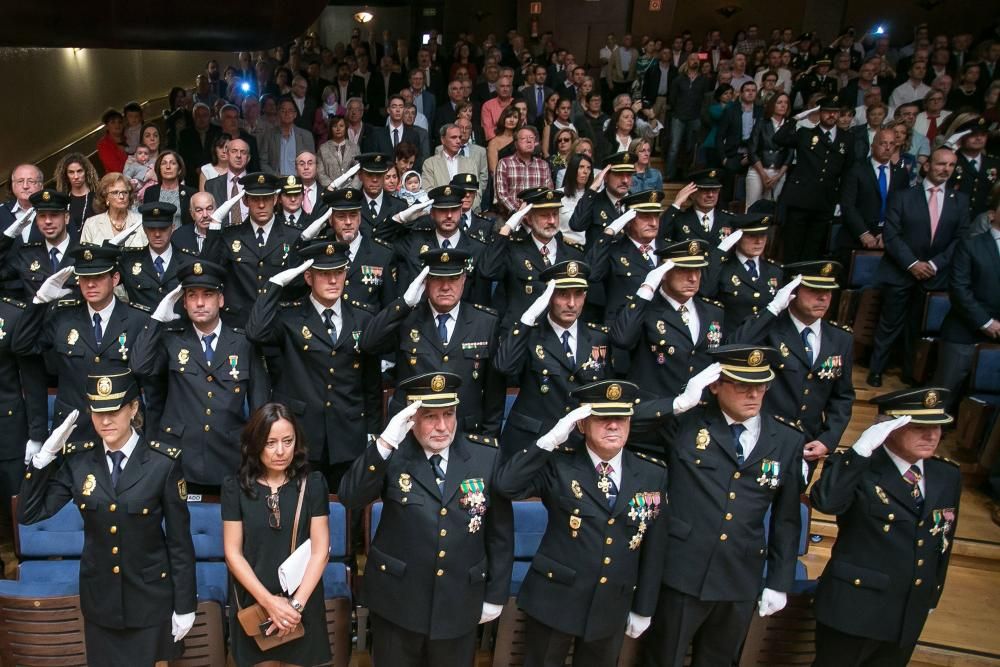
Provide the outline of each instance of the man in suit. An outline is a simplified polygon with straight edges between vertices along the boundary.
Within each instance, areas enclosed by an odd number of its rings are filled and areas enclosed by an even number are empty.
[[[241,330],[223,325],[220,316],[225,300],[223,293],[224,281],[232,277],[223,266],[199,259],[181,269],[179,286],[162,300],[136,340],[131,360],[133,371],[141,378],[167,383],[163,414],[158,434],[162,447],[184,449],[183,469],[190,491],[218,494],[223,478],[238,468],[240,460],[239,433],[246,421],[246,407],[251,413],[269,399],[270,389],[262,356]],[[182,322],[174,309],[180,300],[188,319]]]
[[[895,144],[895,132],[890,129],[882,129],[876,132],[869,158],[850,167],[842,182],[840,202],[843,225],[840,231],[838,242],[839,257],[843,261],[849,261],[851,251],[857,249],[875,250],[883,247],[883,229],[890,199],[908,188],[908,177],[901,163],[893,165],[890,160]]]
[[[462,378],[451,372],[437,371],[418,374],[399,384],[396,395],[407,403],[349,470],[341,485],[339,497],[350,510],[359,511],[380,497],[384,501],[380,520],[370,550],[362,598],[371,610],[376,664],[398,667],[472,664],[477,644],[477,625],[497,618],[507,601],[513,560],[513,520],[510,502],[494,493],[498,454],[494,438],[465,433],[456,415],[465,398],[460,395]]]
[[[810,495],[814,509],[837,516],[838,536],[816,591],[816,666],[907,665],[929,614],[936,608],[941,597],[956,534],[962,483],[958,465],[934,455],[941,438],[941,426],[954,421],[944,408],[949,398],[947,389],[932,387],[893,392],[871,400],[878,406],[877,424],[867,429],[850,449],[841,450],[828,459]]]
[[[909,379],[913,355],[913,340],[918,333],[926,292],[948,288],[951,259],[956,242],[967,234],[969,223],[969,206],[967,196],[946,185],[957,164],[955,152],[945,146],[933,151],[926,166],[927,174],[920,185],[899,194],[890,201],[883,235],[886,252],[879,265],[876,277],[882,289],[882,304],[867,381],[870,386],[881,387],[881,376],[888,363],[893,344],[902,333],[902,367],[904,380]]]
[[[220,127],[222,132],[229,135],[233,139],[239,139],[247,143],[249,151],[249,162],[247,166],[249,171],[260,171],[259,158],[260,154],[256,137],[240,127],[240,109],[232,104],[227,104],[219,111]],[[201,165],[186,165],[186,169],[197,169]],[[309,131],[312,129],[310,124]]]
[[[296,105],[292,98],[284,98],[278,102],[278,115],[279,125],[261,138],[261,163],[263,172],[275,176],[284,176],[296,173],[295,161],[300,152],[315,153],[315,145],[311,129],[307,130],[296,124]]]
[[[192,255],[175,251],[171,241],[174,233],[173,220],[176,209],[172,204],[165,202],[150,202],[141,206],[138,211],[142,217],[142,227],[148,240],[148,245],[144,247],[123,247],[117,268],[121,284],[129,298],[129,303],[140,306],[151,312],[164,297],[179,284],[178,273],[181,267],[193,261]]]
[[[461,301],[468,274],[466,268],[470,255],[465,251],[440,248],[420,253],[424,268],[409,285],[403,295],[377,314],[361,337],[360,348],[372,355],[395,354],[397,382],[428,372],[428,367],[436,367],[457,374],[462,380],[458,395],[462,402],[458,410],[459,424],[464,432],[495,438],[499,433],[505,398],[505,380],[489,365],[498,345],[499,319],[494,309]],[[403,406],[399,397],[390,400],[389,413],[398,412]]]
[[[467,102],[464,95],[462,81],[454,80],[448,83],[447,92],[448,99],[435,110],[434,117],[434,122],[431,126],[431,136],[436,140],[440,135],[440,128],[447,123],[455,123],[457,118],[457,109],[459,105]]]
[[[440,129],[441,151],[425,160],[422,167],[422,185],[426,192],[438,186],[449,185],[454,177],[461,173],[477,173],[477,166],[471,158],[461,155],[462,145],[462,131],[456,124],[446,124]],[[478,210],[480,203],[480,198],[478,190],[473,206]]]
[[[368,106],[367,119],[375,125],[380,125],[386,122],[388,101],[391,96],[397,94],[406,84],[403,75],[395,70],[395,64],[391,56],[383,56],[380,61],[380,68],[378,73],[373,75],[369,80],[366,95]]]
[[[292,408],[310,435],[309,457],[312,468],[323,471],[333,493],[353,461],[363,455],[369,434],[381,428],[381,377],[379,360],[362,352],[358,345],[359,337],[371,320],[372,314],[367,306],[343,298],[348,262],[346,244],[321,239],[301,249],[302,264],[275,275],[253,306],[246,329],[248,339],[260,345],[277,345],[280,349],[281,372],[272,372],[275,400]],[[308,297],[298,302],[281,304],[281,295],[284,287],[301,273],[310,289]],[[336,376],[336,382],[330,383],[330,376]]]
[[[721,344],[723,337],[723,311],[720,303],[696,296],[700,287],[703,269],[709,265],[705,257],[709,246],[701,240],[694,239],[665,245],[655,252],[657,257],[667,260],[654,269],[648,270],[633,299],[619,311],[610,331],[612,343],[631,354],[628,379],[640,385],[644,390],[658,397],[673,395],[696,373],[710,364],[709,353]]]
[[[247,167],[251,158],[249,145],[241,139],[233,139],[228,142],[226,149],[228,161],[228,172],[206,181],[205,186],[205,192],[211,194],[214,200],[214,206],[218,207],[230,199],[243,193],[242,181],[247,173]],[[223,221],[228,225],[238,225],[249,215],[249,208],[241,201],[238,205],[231,208],[228,217]]]
[[[667,533],[667,475],[663,461],[624,449],[639,388],[631,383],[607,379],[586,384],[571,391],[572,400],[581,404],[538,438],[524,439],[500,469],[497,479],[500,493],[516,498],[541,497],[548,513],[547,526],[518,597],[518,606],[527,613],[524,641],[526,665],[561,665],[572,646],[575,665],[616,666],[625,633],[634,638],[643,633],[649,625],[659,595]],[[563,444],[575,430],[584,436],[571,447]]]
[[[972,119],[955,129],[954,133],[967,132],[959,141],[959,148],[957,152],[957,163],[950,185],[967,196],[970,203],[970,217],[974,218],[989,208],[991,196],[997,183],[1000,170],[1000,158],[987,154],[985,150],[988,137],[988,124],[985,118],[980,116]]]
[[[292,78],[291,91],[289,97],[295,106],[296,116],[293,122],[295,126],[311,134],[318,100],[308,94],[308,80],[303,76],[297,75]],[[281,119],[281,111],[279,102],[279,124]]]
[[[31,214],[32,208],[30,202],[30,195],[41,190],[44,184],[44,174],[39,168],[32,164],[19,164],[11,172],[9,186],[14,199],[0,203],[0,226],[6,227],[16,219],[27,213]]]
[[[403,118],[405,101],[401,95],[391,95],[388,104],[389,115],[387,125],[375,127],[369,136],[366,144],[361,147],[365,153],[379,153],[392,156],[399,143],[406,142],[413,144],[419,151],[413,168],[419,170],[426,155],[420,155],[419,148],[421,144],[420,138],[411,126],[406,125]]]
[[[836,96],[823,98],[819,103],[820,123],[813,128],[797,127],[797,122],[785,122],[772,138],[776,145],[796,149],[796,162],[788,176],[781,195],[781,202],[787,207],[782,229],[783,258],[786,263],[809,260],[824,256],[828,232],[838,199],[841,178],[853,162],[853,141],[848,132],[839,129],[836,125],[840,112],[840,102]],[[796,121],[802,120],[817,109],[808,109],[795,116]]]
[[[664,550],[662,585],[644,649],[648,665],[659,667],[682,667],[690,645],[693,665],[716,666],[736,663],[756,606],[761,617],[783,610],[793,583],[801,528],[800,511],[803,433],[784,419],[763,408],[764,399],[774,375],[778,351],[760,346],[728,345],[711,351],[712,364],[690,379],[682,393],[678,385],[664,398],[638,403],[629,439],[630,447],[651,444],[666,454],[670,503],[667,509],[669,532]],[[699,405],[705,388],[711,390],[710,402]],[[765,515],[770,511],[770,525],[765,528]]]
[[[360,153],[362,146],[367,145],[374,130],[372,125],[363,121],[364,103],[361,97],[357,96],[349,99],[346,105],[347,140],[355,146]]]
[[[500,72],[500,67],[494,63],[487,63],[483,69],[483,76],[481,81],[475,85],[472,95],[472,99],[480,106],[489,100],[497,96],[497,87],[499,82]]]
[[[656,119],[665,124],[666,114],[669,105],[667,101],[671,83],[677,74],[677,70],[672,61],[672,50],[666,47],[660,50],[658,61],[649,66],[643,76],[641,94],[643,106],[652,109]]]
[[[540,127],[539,117],[544,117],[545,102],[552,93],[553,89],[545,85],[548,73],[546,67],[542,63],[538,63],[533,66],[535,80],[533,84],[520,91],[520,97],[525,100],[528,110],[528,115],[527,122]]]
[[[192,224],[184,225],[173,233],[171,240],[174,249],[192,256],[200,256],[215,208],[215,201],[213,196],[206,192],[197,192],[190,197],[189,208]]]
[[[609,72],[614,94],[617,95],[629,92],[631,85],[635,78],[636,65],[639,55],[637,50],[632,47],[632,34],[625,34],[622,38],[622,43],[612,52],[609,64]]]
[[[680,190],[671,206],[667,208],[661,219],[661,236],[672,240],[699,239],[704,241],[710,246],[714,246],[730,234],[735,227],[735,215],[718,206],[722,184],[720,180],[720,169],[709,169],[691,174],[691,183]],[[686,210],[681,209],[689,197],[693,205]]]
[[[741,84],[738,99],[728,105],[724,110],[718,126],[717,141],[727,176],[727,182],[723,185],[722,196],[723,202],[740,197],[747,170],[750,166],[749,141],[754,128],[763,116],[763,107],[757,103],[757,84],[751,80]]]
[[[855,396],[852,379],[853,339],[849,328],[824,319],[828,312],[837,283],[837,275],[841,267],[835,262],[814,261],[785,265],[784,270],[787,283],[760,312],[729,331],[729,341],[770,346],[780,351],[780,372],[767,394],[765,404],[770,412],[782,416],[803,430],[807,437],[802,458],[814,472],[816,463],[836,448],[850,420]]]
[[[413,69],[409,75],[409,89],[412,94],[413,102],[417,109],[428,121],[427,129],[434,127],[434,114],[437,106],[435,95],[428,90],[425,86],[424,79],[424,72],[419,69]]]
[[[425,118],[420,117],[418,123],[418,111],[415,105],[409,100],[413,97],[408,89],[403,89],[401,94],[406,101],[404,105],[403,120],[405,127],[415,133],[418,142],[416,145],[417,150],[414,159],[418,157],[422,160],[425,159],[431,155],[431,141],[429,133],[425,127],[427,124]],[[413,166],[416,168],[416,161]]]
[[[476,138],[473,121],[464,117],[456,119],[455,124],[460,130],[462,145],[460,153],[471,159],[476,167],[473,171],[477,176],[479,185],[484,191],[489,181],[488,155],[482,137]],[[482,210],[489,210],[490,202],[480,202]]]
[[[439,98],[443,97],[447,80],[443,72],[441,64],[436,61],[439,60],[443,63],[443,58],[437,59],[437,52],[433,53],[426,47],[423,47],[417,51],[417,61],[416,68],[424,74],[423,87],[432,94],[435,98]],[[436,42],[434,46],[436,50]]]
[[[192,108],[193,125],[183,128],[179,134],[177,149],[187,166],[185,179],[187,184],[194,187],[198,187],[198,176],[201,166],[212,161],[212,152],[215,139],[222,132],[218,126],[211,123],[211,110],[206,104],[198,102]]]

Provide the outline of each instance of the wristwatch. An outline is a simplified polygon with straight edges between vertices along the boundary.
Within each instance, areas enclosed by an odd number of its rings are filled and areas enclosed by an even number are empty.
[[[304,605],[298,601],[294,597],[290,597],[288,600],[290,605],[294,610],[298,612],[302,612]]]

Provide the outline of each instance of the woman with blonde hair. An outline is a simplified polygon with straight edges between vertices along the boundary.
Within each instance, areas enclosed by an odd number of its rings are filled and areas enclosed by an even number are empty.
[[[133,209],[136,202],[136,194],[127,178],[121,172],[111,172],[102,177],[99,183],[93,209],[98,213],[85,221],[81,233],[80,242],[99,245],[121,233],[133,223],[141,223],[141,216]],[[143,247],[149,244],[144,231],[141,226],[119,245],[134,247]]]

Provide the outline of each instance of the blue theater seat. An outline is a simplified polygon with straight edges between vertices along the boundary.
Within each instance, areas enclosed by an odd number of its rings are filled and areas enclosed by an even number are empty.
[[[539,547],[547,525],[547,510],[539,499],[513,502],[514,536],[514,561],[511,579],[511,595],[516,597],[530,566],[532,560]]]
[[[332,500],[329,504],[330,550],[330,557],[334,562],[328,563],[324,570],[323,577],[324,597],[328,600],[338,598],[351,598],[347,565],[345,561],[348,555],[347,516],[346,508],[339,502]]]
[[[78,594],[80,558],[84,542],[82,517],[76,505],[68,502],[60,511],[46,520],[31,525],[17,524],[17,546],[20,563],[18,567],[18,582],[30,587],[40,583],[58,585],[56,590],[48,595],[54,596]],[[43,596],[42,592],[26,593],[27,596]],[[43,591],[44,587],[36,590]]]
[[[196,566],[197,592],[199,601],[215,601],[221,606],[226,606],[228,598],[228,572],[224,560],[224,551],[222,537],[221,505],[217,503],[190,502],[188,506],[190,517],[190,529],[195,550]]]

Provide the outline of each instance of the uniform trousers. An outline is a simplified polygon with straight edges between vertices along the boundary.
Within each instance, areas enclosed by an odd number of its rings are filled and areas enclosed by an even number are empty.
[[[816,658],[812,667],[905,667],[908,663],[915,645],[901,646],[894,642],[888,642],[847,634],[821,623],[816,624]]]
[[[592,641],[585,641],[580,637],[561,632],[527,615],[525,617],[524,667],[562,667],[570,648],[574,649],[572,667],[613,667],[617,665],[624,637],[624,625],[622,631],[606,638]]]
[[[643,664],[647,667],[683,667],[689,644],[692,649],[691,667],[727,667],[737,662],[757,601],[703,601],[664,585],[661,591],[650,629],[644,634],[643,651]]]
[[[829,214],[788,206],[781,227],[783,254],[783,263],[787,264],[795,262],[816,260],[825,257],[826,246],[831,222]]]
[[[430,640],[426,635],[408,630],[373,613],[371,617],[372,635],[372,654],[374,667],[440,667],[446,665],[450,667],[471,667],[474,659],[477,633],[475,629],[464,635],[449,639]]]

